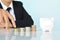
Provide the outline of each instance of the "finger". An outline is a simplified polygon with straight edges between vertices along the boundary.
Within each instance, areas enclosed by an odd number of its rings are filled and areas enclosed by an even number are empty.
[[[3,22],[2,10],[0,8],[0,22]]]
[[[4,28],[6,26],[4,24],[0,23],[0,28]]]
[[[0,27],[3,27],[4,23],[4,21],[2,13],[2,9],[0,9],[0,23],[2,26]]]
[[[7,12],[7,16],[8,16],[12,23],[13,27],[16,27],[16,24],[12,15]]]
[[[6,12],[3,10],[2,9],[2,13],[5,13],[3,15],[5,23],[6,30],[7,28],[8,30],[8,23],[9,21],[7,15],[6,17]]]

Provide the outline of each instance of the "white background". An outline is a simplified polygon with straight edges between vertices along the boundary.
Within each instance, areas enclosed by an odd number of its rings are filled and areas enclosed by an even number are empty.
[[[34,21],[34,24],[37,25],[37,30],[40,30],[39,19],[42,17],[49,17],[47,18],[54,17],[55,19],[55,23],[54,30],[59,30],[60,28],[60,0],[16,0],[18,1],[22,1],[23,3],[23,5],[26,10],[32,17]]]

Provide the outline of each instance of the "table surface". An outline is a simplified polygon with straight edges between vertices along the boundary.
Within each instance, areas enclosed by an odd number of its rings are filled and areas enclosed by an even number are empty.
[[[4,29],[0,29],[0,40],[60,40],[60,31],[56,31],[58,30],[51,32],[44,32],[40,31],[32,32],[33,31],[27,32],[21,32],[17,31],[19,32],[14,32],[14,29],[10,29],[10,31],[8,32]]]

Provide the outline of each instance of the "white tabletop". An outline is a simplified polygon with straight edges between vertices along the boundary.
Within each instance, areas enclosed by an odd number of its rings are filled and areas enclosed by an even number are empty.
[[[14,32],[14,29],[10,29],[10,31],[8,32],[4,29],[0,29],[0,40],[59,40],[60,38],[60,31],[56,31],[58,30],[51,32],[44,32],[38,31],[34,32],[30,31],[32,32],[21,32],[17,31],[19,32]]]

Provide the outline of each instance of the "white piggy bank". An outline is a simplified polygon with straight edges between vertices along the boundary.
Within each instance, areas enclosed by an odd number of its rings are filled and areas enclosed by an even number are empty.
[[[51,18],[40,18],[40,26],[42,31],[52,31],[52,29],[54,25],[54,18],[53,17]]]

